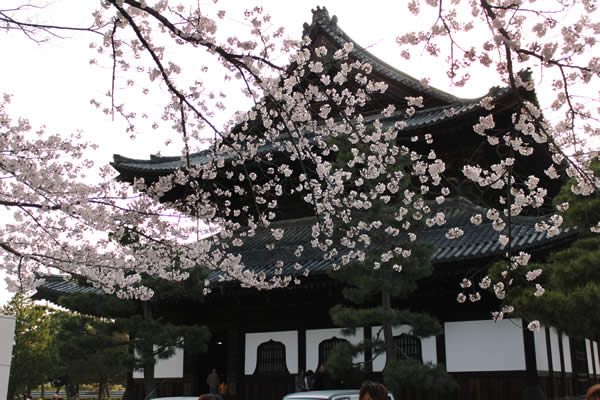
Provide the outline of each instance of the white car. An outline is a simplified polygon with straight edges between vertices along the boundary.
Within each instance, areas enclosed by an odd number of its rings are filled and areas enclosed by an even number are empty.
[[[359,400],[359,390],[353,389],[339,389],[337,390],[328,390],[312,391],[292,393],[284,396],[283,400]],[[388,393],[388,400],[394,400],[393,395]]]

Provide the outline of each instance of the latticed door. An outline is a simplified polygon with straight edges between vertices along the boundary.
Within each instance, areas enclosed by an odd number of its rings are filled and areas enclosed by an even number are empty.
[[[413,360],[421,363],[423,362],[422,355],[422,346],[420,338],[416,336],[408,334],[402,334],[394,337],[394,342],[397,354],[397,358],[401,360]]]
[[[279,375],[288,373],[286,362],[286,354],[285,347],[283,343],[271,340],[258,346],[257,353],[257,365],[254,375]]]
[[[257,362],[255,370],[253,374],[244,378],[245,384],[245,393],[242,399],[249,400],[280,400],[286,394],[294,391],[294,376],[289,373],[286,361],[286,348],[284,344],[280,342],[270,340],[259,345],[257,349]]]
[[[328,358],[330,352],[337,344],[344,343],[348,343],[348,341],[344,339],[335,337],[322,341],[319,345],[319,359],[317,368],[321,366],[326,366]]]

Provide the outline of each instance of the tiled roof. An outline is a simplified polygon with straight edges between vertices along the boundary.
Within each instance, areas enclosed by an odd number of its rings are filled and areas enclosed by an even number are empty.
[[[425,86],[416,79],[403,72],[396,69],[374,56],[355,42],[338,27],[336,17],[330,17],[326,9],[318,7],[313,12],[313,20],[311,24],[305,24],[304,34],[309,35],[318,28],[325,32],[335,42],[338,47],[342,48],[346,42],[352,42],[355,46],[351,54],[361,61],[370,63],[375,71],[379,71],[391,81],[400,83],[414,89],[420,93],[440,99],[447,105],[430,108],[419,109],[410,118],[403,112],[398,112],[391,117],[385,118],[381,115],[367,117],[364,121],[372,121],[378,118],[382,119],[385,128],[403,120],[406,124],[400,134],[404,136],[411,136],[411,131],[431,128],[438,124],[444,124],[471,113],[481,112],[485,109],[479,105],[481,98],[471,99],[462,99],[434,88]],[[135,176],[147,173],[158,175],[166,174],[187,166],[186,161],[180,156],[173,157],[151,156],[149,160],[132,159],[115,154],[111,165],[119,172]],[[190,165],[196,165],[206,164],[214,160],[211,149],[189,154]],[[510,93],[510,87],[499,89],[495,88],[486,95],[494,98],[494,103]],[[258,147],[259,154],[276,151],[275,145],[269,144]],[[219,156],[227,160],[235,155],[219,153]],[[306,136],[310,136],[312,132],[305,132]],[[432,129],[432,133],[437,131]]]
[[[404,121],[407,125],[398,133],[401,135],[414,130],[426,128],[451,121],[471,113],[481,112],[485,109],[480,105],[481,98],[477,98],[463,103],[459,103],[438,107],[421,109],[417,111],[409,118],[405,118],[405,111],[398,112],[388,118],[384,118],[380,115],[368,118],[364,118],[366,122],[377,118],[381,119],[383,125],[383,129],[393,126],[397,121]],[[496,100],[508,95],[511,90],[507,87],[495,91],[492,97]]]
[[[43,276],[44,282],[38,290],[38,292],[50,293],[57,296],[66,295],[77,293],[104,294],[105,292],[101,289],[89,286],[83,286],[72,280],[68,276],[54,275]],[[39,298],[40,296],[33,295],[35,299]]]
[[[420,81],[409,75],[393,67],[376,57],[353,40],[337,25],[337,16],[330,17],[326,8],[317,7],[313,12],[313,19],[311,24],[304,24],[304,35],[309,36],[318,27],[328,35],[336,44],[340,49],[348,42],[353,43],[353,49],[350,54],[361,62],[367,62],[372,66],[374,71],[378,71],[391,80],[405,85],[425,95],[429,95],[449,103],[456,103],[464,101],[452,95],[437,89],[423,85]]]
[[[276,270],[275,262],[279,260],[284,261],[283,275],[301,275],[306,269],[312,274],[325,274],[336,260],[325,260],[320,251],[311,247],[313,217],[274,223],[269,229],[257,233],[254,237],[245,240],[244,244],[235,250],[241,254],[245,266],[256,272],[263,272],[269,276]],[[504,248],[498,241],[499,234],[506,234],[506,230],[502,232],[495,231],[489,219],[480,225],[473,225],[469,220],[474,213],[486,214],[484,211],[466,202],[452,201],[449,207],[444,210],[447,222],[444,226],[426,229],[418,235],[418,240],[433,245],[435,249],[431,260],[433,264],[442,264],[460,261],[486,258],[502,255]],[[558,235],[548,238],[545,232],[537,232],[534,225],[544,217],[516,217],[512,222],[513,250],[518,251],[530,250],[543,247],[573,236],[576,232],[574,228],[565,228]],[[271,229],[280,228],[284,230],[284,237],[277,242],[276,250],[269,250],[265,247],[273,241]],[[446,234],[451,227],[459,227],[464,231],[464,235],[456,239],[447,239]],[[209,280],[214,281],[219,280],[219,273],[214,271],[209,274]],[[300,257],[295,257],[294,253],[300,244],[305,249]],[[303,267],[297,271],[294,267],[298,263]]]
[[[283,260],[282,275],[300,276],[307,269],[311,275],[324,275],[336,260],[324,260],[321,251],[311,247],[313,218],[274,222],[269,229],[257,231],[253,237],[245,239],[242,246],[233,248],[232,252],[241,254],[245,267],[257,273],[263,272],[269,277],[274,275],[277,261]],[[485,213],[480,209],[463,200],[451,201],[445,212],[447,222],[443,227],[427,228],[418,235],[418,240],[433,244],[435,248],[431,262],[441,268],[446,264],[470,260],[484,259],[501,255],[505,249],[498,241],[499,232],[494,230],[489,219],[477,226],[470,223],[470,217],[475,213]],[[536,232],[534,225],[544,217],[515,217],[512,224],[513,246],[514,251],[529,251],[554,245],[568,238],[572,238],[576,233],[575,228],[565,228],[558,235],[548,238],[545,232]],[[61,277],[48,277],[40,290],[57,295],[83,292],[101,294],[101,289],[81,286],[72,281],[65,280]],[[284,229],[284,235],[273,250],[268,250],[266,246],[274,240],[270,229],[279,228]],[[463,236],[453,240],[446,238],[446,233],[450,227],[460,227],[464,232]],[[208,277],[213,284],[222,280],[218,271],[210,271]],[[300,245],[305,249],[299,258],[293,254]],[[299,270],[295,268],[296,263],[302,266]]]
[[[389,117],[378,115],[365,118],[366,124],[380,118],[384,129],[391,127],[398,121],[403,121],[407,124],[399,133],[405,137],[411,136],[412,131],[433,127],[438,124],[446,123],[471,113],[481,112],[483,108],[480,104],[480,99],[474,99],[467,103],[461,103],[445,106],[418,110],[411,117],[407,118],[405,112],[398,112]],[[152,156],[147,160],[134,159],[115,154],[111,165],[121,173],[126,172],[134,174],[142,174],[146,173],[161,174],[171,173],[178,169],[186,167],[186,161],[180,156],[174,157]],[[206,164],[215,160],[212,150],[205,150],[200,152],[190,154],[190,162],[191,166]],[[259,146],[258,150],[259,154],[276,151],[276,146],[272,144]],[[497,99],[510,93],[509,87],[495,91],[494,96]],[[230,153],[219,153],[219,156],[226,160],[235,157]],[[432,134],[436,132],[435,128],[431,130]],[[446,132],[440,128],[440,132]],[[308,132],[306,136],[311,136]]]

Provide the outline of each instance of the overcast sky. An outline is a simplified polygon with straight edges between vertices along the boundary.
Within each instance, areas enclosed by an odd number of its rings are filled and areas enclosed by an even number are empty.
[[[162,144],[169,132],[152,133],[132,143],[125,133],[125,125],[118,118],[114,121],[90,105],[90,98],[101,98],[110,87],[111,69],[90,65],[89,60],[95,56],[89,46],[90,41],[98,41],[97,37],[88,33],[65,33],[65,39],[54,39],[44,43],[36,43],[19,34],[0,32],[0,53],[3,59],[0,63],[0,92],[13,94],[12,115],[29,118],[34,127],[44,124],[49,132],[70,133],[80,130],[87,139],[100,145],[100,150],[92,157],[100,163],[109,163],[114,153],[136,158],[145,158],[160,150],[164,155],[179,154],[176,148],[165,151]],[[406,10],[404,1],[351,1],[347,0],[297,1],[245,1],[223,0],[215,7],[229,10],[224,22],[228,30],[242,28],[244,23],[241,14],[244,8],[259,4],[271,15],[273,26],[284,26],[289,37],[300,38],[304,22],[311,22],[311,9],[317,5],[326,6],[331,15],[338,15],[338,25],[358,43],[391,65],[420,79],[429,76],[433,85],[462,97],[477,97],[485,94],[490,86],[499,83],[486,77],[459,91],[450,88],[446,82],[441,60],[435,65],[412,60],[406,61],[400,57],[395,38],[401,33],[422,28],[433,21],[416,18]],[[55,0],[40,14],[46,23],[85,26],[90,22],[90,13],[99,3],[94,0]],[[0,302],[4,303],[9,295],[3,286],[0,290]],[[8,3],[20,3],[13,0],[2,0],[2,8]],[[213,7],[210,2],[200,5]]]

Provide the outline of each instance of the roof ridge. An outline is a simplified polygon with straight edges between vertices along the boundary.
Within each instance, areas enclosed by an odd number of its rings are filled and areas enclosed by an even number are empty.
[[[347,42],[353,43],[354,47],[351,53],[359,60],[369,62],[374,69],[378,70],[390,78],[404,83],[408,86],[443,100],[450,102],[461,102],[465,100],[452,95],[440,89],[422,84],[419,80],[404,72],[392,66],[374,55],[354,40],[338,26],[338,19],[336,15],[330,16],[326,8],[317,6],[316,9],[311,10],[313,14],[312,24],[305,23],[303,26],[303,36],[309,36],[318,25],[325,32],[329,33],[331,38],[341,47]]]

